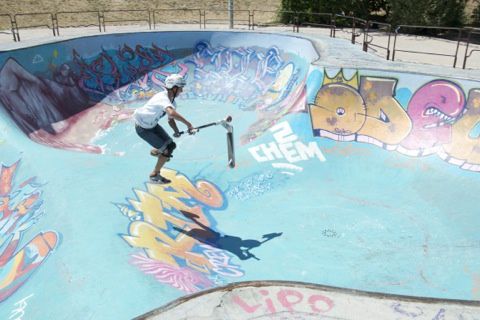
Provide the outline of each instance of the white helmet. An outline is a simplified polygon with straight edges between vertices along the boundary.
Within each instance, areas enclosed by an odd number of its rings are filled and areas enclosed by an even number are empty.
[[[172,89],[174,86],[181,87],[183,88],[186,84],[186,82],[183,76],[179,74],[172,74],[168,76],[167,76],[165,80],[165,87],[168,89]]]

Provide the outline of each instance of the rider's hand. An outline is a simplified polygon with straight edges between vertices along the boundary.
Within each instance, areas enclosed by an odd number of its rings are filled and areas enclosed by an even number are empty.
[[[198,130],[192,126],[189,126],[188,128],[188,132],[190,135],[194,135]]]

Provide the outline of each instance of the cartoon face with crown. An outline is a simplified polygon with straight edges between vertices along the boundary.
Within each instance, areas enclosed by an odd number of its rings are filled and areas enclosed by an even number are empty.
[[[344,77],[342,69],[333,79],[325,76],[322,87],[317,94],[314,103],[309,105],[312,127],[315,134],[322,136],[326,134],[336,136],[339,140],[356,133],[361,129],[365,122],[366,118],[366,111],[365,102],[357,90],[358,85],[357,74],[347,81]]]

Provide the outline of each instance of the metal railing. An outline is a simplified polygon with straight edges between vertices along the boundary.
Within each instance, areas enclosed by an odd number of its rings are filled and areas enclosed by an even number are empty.
[[[103,27],[103,31],[106,32],[106,23],[129,23],[144,22],[148,23],[149,28],[151,31],[152,27],[151,11],[147,9],[117,9],[115,10],[105,10],[100,13],[100,20]],[[140,13],[141,15],[138,17],[129,17],[126,19],[117,19],[115,16],[116,13],[125,14],[130,14],[128,15]]]
[[[480,39],[480,28],[470,28],[466,30],[468,33],[466,44],[464,59],[463,64],[463,69],[465,69],[466,68],[467,60],[471,57],[473,53],[478,52],[480,52],[480,49],[470,49],[470,52],[469,50],[469,46],[471,42],[472,38],[472,35],[478,35]]]
[[[298,23],[297,12],[291,11],[287,11],[279,10],[281,11],[269,10],[253,10],[251,16],[252,30],[259,27],[265,27],[283,25],[292,26],[295,33]],[[269,21],[265,21],[259,23],[255,16],[259,16],[261,15],[264,21],[265,20],[265,16],[270,17],[266,19]]]
[[[300,28],[322,28],[328,30],[331,37],[338,37],[338,30],[351,34],[348,38],[352,44],[361,44],[364,51],[372,51],[378,54],[384,51],[386,59],[394,61],[399,53],[405,53],[438,56],[453,58],[453,68],[457,67],[459,56],[459,49],[462,43],[466,46],[463,61],[464,70],[472,56],[477,56],[480,49],[469,45],[480,41],[480,28],[459,28],[409,25],[399,25],[395,29],[389,24],[340,14],[266,10],[234,10],[234,25],[246,25],[250,31],[259,27],[282,26],[293,26],[293,32],[300,32]],[[140,23],[148,25],[148,29],[154,29],[161,23],[180,23],[197,24],[200,29],[205,29],[208,24],[229,24],[229,10],[219,10],[213,9],[207,10],[182,8],[178,9],[160,9],[110,10],[64,11],[53,13],[46,12],[10,14],[0,14],[0,19],[9,19],[11,32],[5,31],[0,33],[7,34],[11,33],[15,42],[20,41],[20,29],[45,28],[51,29],[54,37],[59,36],[61,28],[98,26],[99,32],[106,32],[106,25]],[[433,33],[439,36],[449,40],[454,39],[456,43],[454,52],[438,52],[410,50],[409,48],[400,48],[397,42],[398,34],[417,34],[419,30],[423,33]],[[170,12],[184,12],[180,22],[177,14],[175,19],[171,18]],[[393,47],[391,39],[394,34]]]
[[[57,35],[55,26],[56,22],[54,15],[52,13],[44,12],[37,13],[25,13],[15,14],[12,21],[12,30],[15,30],[17,41],[20,41],[20,37],[19,30],[22,29],[30,29],[34,28],[45,27],[52,30],[54,38]],[[26,17],[39,17],[43,16],[50,18],[46,22],[46,24],[33,24],[29,23],[28,25],[20,25],[17,18],[21,18]],[[49,21],[51,24],[50,26]]]
[[[228,15],[231,10],[223,9],[214,9],[210,10],[204,10],[204,29],[208,23],[223,22],[230,22]],[[247,25],[249,30],[252,28],[252,16],[249,10],[234,10],[233,19],[233,25]],[[213,13],[215,18],[211,18]],[[223,15],[225,14],[227,15],[224,19]],[[243,15],[243,17],[238,17],[239,15]]]
[[[403,25],[399,25],[395,30],[394,42],[393,47],[392,61],[396,60],[395,59],[396,52],[401,52],[419,54],[423,54],[439,56],[451,57],[455,60],[453,62],[453,66],[455,69],[458,58],[458,54],[462,35],[462,28],[444,27],[420,26]],[[454,54],[442,53],[423,51],[408,50],[402,49],[397,49],[396,42],[397,44],[397,36],[401,28],[408,29],[414,29],[433,30],[454,31],[457,35],[457,43],[456,48]]]
[[[99,28],[100,33],[102,29],[101,11],[62,11],[54,14],[54,21],[56,21],[56,29],[57,35],[60,35],[60,28],[84,27],[95,26]],[[77,16],[85,14],[95,14],[95,17],[91,17],[95,20],[95,23],[83,24],[72,24],[71,19],[62,19],[63,16],[68,17]],[[60,24],[60,20],[70,20],[70,24]]]
[[[0,14],[0,19],[4,18],[8,18],[8,19],[10,23],[10,32],[2,31],[0,31],[0,33],[7,34],[12,34],[13,38],[13,41],[17,42],[17,38],[16,27],[14,24],[14,22],[12,16],[8,14]]]
[[[362,31],[363,34],[367,26],[367,21],[353,16],[348,16],[337,14],[335,14],[333,20],[334,29],[333,30],[333,37],[336,37],[337,30],[345,30],[344,25],[345,26],[352,30],[347,32],[351,33],[351,44],[363,44],[356,41],[357,38],[361,36],[361,33],[358,33],[358,31]],[[348,20],[347,24],[343,23]]]
[[[297,32],[299,32],[299,27],[306,27],[325,28],[329,29],[330,33],[330,37],[334,37],[335,28],[335,24],[334,15],[330,13],[317,13],[297,12],[298,19],[297,24]]]
[[[203,20],[205,14],[202,10],[198,9],[154,9],[153,11],[152,9],[153,23],[153,29],[155,29],[157,24],[166,23],[190,23],[199,24],[201,30],[204,25]],[[192,15],[198,15],[198,20],[189,21],[187,22],[183,21],[179,22],[171,21],[163,21],[163,23],[161,19],[158,19],[161,14],[164,13],[177,12],[178,12],[182,11],[186,17],[187,13],[192,13]]]
[[[386,59],[390,61],[390,55],[391,51],[390,48],[392,28],[390,24],[373,21],[367,21],[367,26],[364,33],[363,48],[366,53],[370,49],[377,53],[380,50],[386,50]],[[375,37],[372,35],[372,29],[378,33],[382,33],[386,34],[387,38],[387,42],[386,46],[378,44],[373,42]]]

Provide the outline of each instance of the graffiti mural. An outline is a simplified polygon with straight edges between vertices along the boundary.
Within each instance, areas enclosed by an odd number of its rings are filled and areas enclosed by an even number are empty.
[[[188,76],[188,84],[184,96],[188,99],[201,99],[233,104],[243,111],[256,111],[257,119],[240,138],[242,143],[250,143],[287,114],[305,110],[305,84],[307,70],[303,63],[297,63],[291,56],[281,52],[277,47],[263,48],[252,47],[228,48],[220,46],[216,47],[205,41],[200,41],[194,46],[192,54],[177,58],[169,51],[154,43],[149,46],[123,44],[117,48],[100,48],[97,54],[83,55],[73,48],[71,56],[59,58],[59,52],[54,50],[49,57],[43,55],[44,61],[48,61],[48,69],[38,72],[29,71],[39,62],[35,59],[23,65],[13,58],[8,58],[0,70],[0,102],[16,123],[33,141],[57,148],[94,153],[105,153],[105,147],[93,144],[94,139],[119,122],[128,119],[134,110],[128,106],[136,107],[164,88],[164,80],[169,74],[178,73]]]
[[[465,96],[461,87],[452,82],[444,80],[435,80],[424,85],[415,92],[407,107],[407,112],[409,117],[412,121],[412,129],[409,135],[401,142],[401,146],[408,150],[421,150],[422,154],[435,153],[439,146],[449,142],[451,137],[452,127],[458,119],[462,116],[465,110]]]
[[[201,41],[195,47],[195,51],[191,58],[186,58],[185,63],[193,66],[196,85],[192,87],[191,92],[196,96],[218,101],[234,103],[243,110],[254,110],[259,96],[268,90],[282,72],[282,84],[286,85],[294,71],[293,65],[284,61],[279,50],[275,47],[269,48],[266,53],[254,48],[235,48],[213,47],[207,42]],[[272,103],[282,95],[278,95],[270,99]],[[279,85],[277,89],[282,90],[284,86]]]
[[[480,140],[477,132],[475,132],[480,122],[480,89],[470,89],[464,113],[455,123],[452,127],[452,130],[449,142],[442,145],[442,149],[438,152],[442,159],[456,165],[460,166],[464,169],[475,171],[480,171]]]
[[[132,110],[125,108],[124,104],[134,101],[144,101],[163,88],[163,79],[173,72],[186,74],[185,65],[178,67],[174,64],[163,69],[158,69],[173,62],[173,55],[154,44],[150,47],[136,45],[134,49],[125,44],[117,49],[106,50],[102,48],[101,53],[83,58],[74,48],[71,58],[63,57],[64,62],[59,62],[57,50],[53,51],[47,70],[33,73],[29,71],[39,61],[35,58],[30,65],[23,65],[13,58],[8,58],[0,70],[0,102],[22,131],[35,141],[52,147],[71,150],[95,153],[103,153],[105,149],[92,143],[95,138],[119,122],[127,119],[131,116]]]
[[[402,106],[395,96],[397,79],[385,77],[359,76],[358,70],[350,79],[346,79],[341,69],[334,77],[330,77],[325,73],[322,85],[316,94],[314,101],[309,105],[312,127],[314,135],[340,141],[354,141],[372,144],[391,151],[395,150],[404,154],[417,157],[436,154],[446,161],[472,171],[480,171],[480,152],[478,134],[474,133],[479,122],[480,89],[471,89],[467,99],[463,90],[459,85],[449,80],[433,80],[424,84],[413,93],[406,107]]]
[[[232,235],[225,234],[215,230],[215,221],[210,210],[224,210],[227,206],[225,195],[213,183],[203,180],[190,181],[187,177],[173,170],[165,169],[161,173],[173,181],[169,185],[147,184],[147,191],[135,190],[136,199],[128,199],[128,204],[116,204],[120,211],[129,220],[128,233],[120,235],[130,246],[142,250],[132,255],[131,263],[147,274],[152,275],[159,282],[189,293],[227,283],[228,278],[240,278],[245,274],[240,266],[233,263],[232,259],[246,260],[250,259],[261,260],[250,251],[282,235],[282,231],[264,234],[261,240],[247,239]]]
[[[198,98],[234,104],[244,111],[256,111],[259,116],[257,120],[240,139],[243,144],[251,142],[266,131],[286,114],[305,110],[305,88],[306,71],[302,71],[291,58],[282,53],[277,47],[271,47],[267,49],[252,47],[228,48],[220,46],[214,47],[208,42],[202,41],[196,44],[193,56],[184,60],[185,64],[192,66],[194,78],[193,84],[186,89],[186,96],[193,98]]]
[[[327,160],[315,141],[310,142],[306,144],[296,135],[287,121],[283,121],[268,129],[273,133],[274,142],[266,143],[251,147],[247,150],[258,163],[276,161],[272,163],[272,167],[279,169],[288,169],[280,173],[291,175],[295,174],[290,170],[303,172],[303,168],[295,163],[313,159],[317,159],[323,162]]]
[[[28,241],[22,241],[27,232],[40,218],[43,213],[41,209],[42,204],[40,186],[33,177],[19,184],[13,182],[18,169],[19,161],[10,166],[2,166],[0,173],[0,195],[1,199],[0,206],[0,303],[9,297],[19,288],[26,283],[32,275],[45,261],[59,245],[59,234],[54,231],[47,231],[41,232]]]
[[[199,223],[207,227],[211,227],[214,222],[209,210],[222,210],[226,205],[226,201],[221,191],[212,183],[202,180],[193,182],[183,175],[171,170],[164,170],[165,176],[173,182],[168,186],[153,184],[147,184],[147,191],[135,190],[137,199],[129,199],[128,205],[120,204],[116,205],[120,210],[130,221],[127,234],[121,236],[132,247],[140,249],[144,252],[132,255],[132,263],[148,274],[153,275],[157,281],[170,285],[180,290],[191,293],[211,287],[224,277],[242,277],[244,273],[241,268],[231,262],[232,256],[228,253],[201,242],[178,230],[193,230],[197,224],[192,222],[181,212],[186,212],[196,216]]]
[[[82,57],[77,51],[73,50],[73,57],[72,68],[76,76],[79,86],[86,92],[87,92],[92,100],[99,101],[106,98],[108,102],[114,104],[116,103],[127,102],[138,99],[143,100],[147,99],[159,90],[163,90],[165,77],[172,73],[178,73],[185,74],[187,70],[185,65],[177,65],[172,54],[152,43],[152,47],[144,47],[140,45],[136,45],[134,49],[126,44],[117,49],[104,49],[97,55],[89,57]]]

